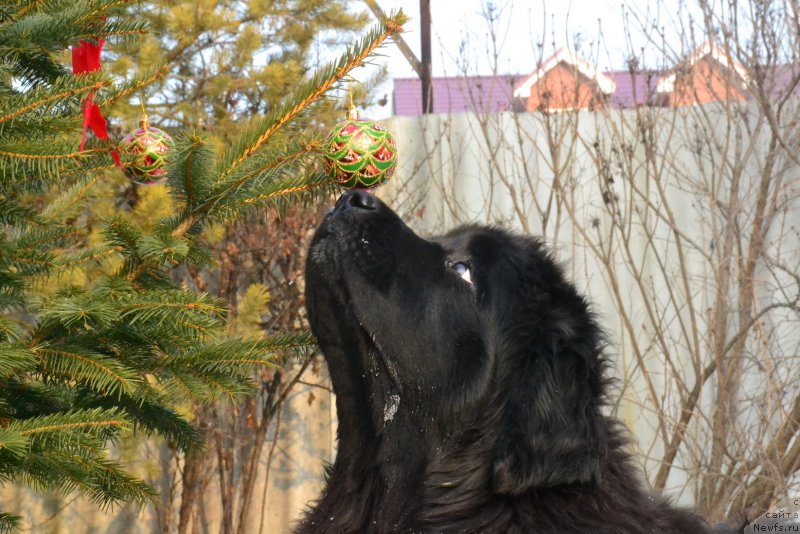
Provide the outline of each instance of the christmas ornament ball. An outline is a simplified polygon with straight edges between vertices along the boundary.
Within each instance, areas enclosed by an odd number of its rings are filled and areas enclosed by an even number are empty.
[[[119,149],[123,156],[123,161],[125,165],[124,172],[133,182],[142,185],[157,185],[165,182],[167,178],[167,171],[166,167],[168,153],[174,146],[174,142],[170,135],[162,130],[151,126],[146,116],[143,116],[139,127],[124,138],[119,145]]]
[[[348,113],[347,119],[337,124],[326,139],[324,149],[326,173],[345,189],[369,188],[387,181],[394,173],[397,161],[397,150],[395,140],[389,131],[378,122],[367,118],[360,118],[357,110],[351,109]]]

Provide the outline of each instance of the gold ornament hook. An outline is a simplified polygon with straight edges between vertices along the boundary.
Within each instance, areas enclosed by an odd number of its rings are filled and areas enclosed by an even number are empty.
[[[355,107],[353,99],[353,92],[352,90],[353,80],[352,76],[348,75],[347,77],[348,81],[349,108],[346,115],[348,120],[352,120],[354,121],[359,119],[359,114]]]
[[[140,98],[141,113],[140,128],[145,129],[149,128],[150,124],[145,110],[144,101],[144,95],[141,95]]]

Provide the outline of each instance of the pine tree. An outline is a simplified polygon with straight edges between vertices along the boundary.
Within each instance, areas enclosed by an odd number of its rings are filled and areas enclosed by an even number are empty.
[[[252,367],[272,364],[277,353],[309,347],[314,341],[306,331],[269,337],[232,337],[224,322],[227,311],[222,302],[178,283],[176,273],[209,265],[212,260],[199,235],[210,222],[229,221],[257,209],[276,209],[326,193],[329,185],[316,164],[320,140],[304,133],[302,127],[330,90],[387,38],[398,31],[405,18],[400,13],[347,50],[338,62],[325,68],[264,117],[255,120],[227,147],[217,147],[204,133],[180,133],[170,167],[169,183],[178,211],[151,224],[137,225],[122,216],[107,217],[99,234],[86,226],[87,200],[109,172],[118,172],[111,158],[113,142],[90,140],[81,152],[82,103],[90,94],[105,112],[166,73],[157,69],[123,85],[100,72],[72,76],[64,66],[69,48],[82,40],[133,38],[148,31],[144,24],[124,17],[125,2],[117,0],[28,0],[0,6],[0,484],[21,483],[40,491],[80,492],[103,507],[119,502],[147,502],[155,491],[109,459],[108,447],[135,431],[167,439],[186,452],[198,446],[198,435],[178,409],[185,400],[233,397],[249,390]],[[0,510],[0,533],[20,526],[22,518],[11,511]],[[68,274],[83,265],[99,275],[77,284]]]
[[[169,63],[180,76],[159,79],[147,87],[148,112],[159,124],[212,129],[216,137],[228,138],[235,134],[243,118],[265,114],[320,66],[320,48],[340,47],[362,31],[369,21],[368,13],[353,8],[360,3],[345,0],[208,0],[201,2],[190,0],[147,0],[131,4],[129,11],[134,18],[148,22],[152,31],[133,47],[108,47],[108,70],[120,76],[145,73],[155,65]],[[115,112],[134,119],[138,111],[134,105],[129,108],[120,106]],[[353,88],[360,93],[362,88],[372,86],[369,79]]]

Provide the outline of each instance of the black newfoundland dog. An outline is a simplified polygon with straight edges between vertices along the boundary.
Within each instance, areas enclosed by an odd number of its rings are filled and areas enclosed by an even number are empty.
[[[621,425],[602,414],[606,384],[601,333],[584,298],[569,283],[539,241],[493,228],[466,225],[431,241],[416,236],[384,203],[362,190],[345,193],[315,233],[307,263],[306,295],[309,320],[327,360],[339,413],[338,453],[321,497],[296,528],[297,533],[666,533],[693,534],[713,531],[700,517],[648,492],[632,462]]]

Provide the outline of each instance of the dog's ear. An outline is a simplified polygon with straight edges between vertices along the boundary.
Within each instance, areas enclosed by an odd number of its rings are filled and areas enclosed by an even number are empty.
[[[504,383],[507,387],[501,429],[493,451],[493,489],[497,494],[518,495],[535,489],[574,484],[595,484],[599,482],[606,453],[606,422],[600,413],[602,389],[601,361],[591,340],[568,340],[552,338],[549,343],[523,356],[508,366]]]

